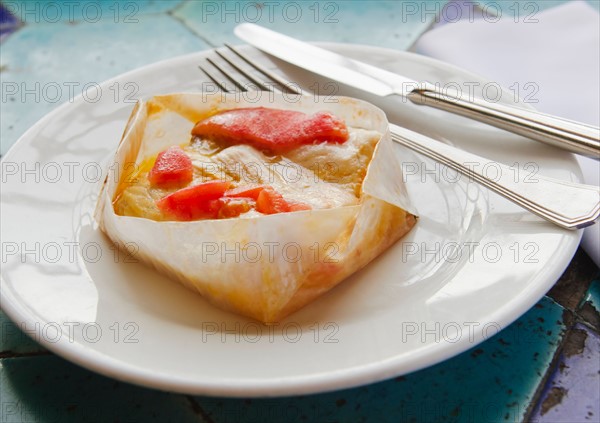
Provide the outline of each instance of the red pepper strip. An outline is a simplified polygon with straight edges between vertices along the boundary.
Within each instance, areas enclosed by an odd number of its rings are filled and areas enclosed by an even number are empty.
[[[324,142],[337,143],[344,143],[349,137],[347,127],[342,120],[327,112],[320,112],[310,115],[296,111],[265,108],[259,107],[227,110],[214,115],[197,123],[192,131],[192,135],[228,144],[248,144],[260,149],[266,149],[272,151],[284,151],[301,145]]]

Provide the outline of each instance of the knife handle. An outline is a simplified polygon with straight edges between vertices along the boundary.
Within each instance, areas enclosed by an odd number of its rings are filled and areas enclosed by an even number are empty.
[[[442,90],[431,84],[424,84],[409,93],[407,97],[415,104],[430,106],[463,116],[545,143],[579,154],[599,160],[600,156],[600,128],[591,126],[525,109],[490,102],[480,98],[471,98],[467,100],[455,90]]]

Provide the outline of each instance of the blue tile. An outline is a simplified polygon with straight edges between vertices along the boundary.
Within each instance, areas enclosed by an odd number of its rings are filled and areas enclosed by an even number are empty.
[[[589,303],[596,311],[596,312],[600,313],[600,279],[596,279],[591,283],[585,298],[584,301]]]
[[[170,11],[179,6],[183,2],[177,0],[139,1],[100,1],[96,0],[74,1],[39,0],[4,0],[4,5],[11,14],[27,24],[54,24],[61,22],[95,23],[102,20],[125,23],[137,23],[140,17],[146,14],[164,13]]]
[[[600,279],[597,278],[592,281],[587,290],[578,307],[577,312],[581,319],[598,332],[600,329]]]
[[[123,383],[95,374],[67,362],[55,356],[41,356],[37,357],[7,358],[1,360],[0,365],[1,419],[2,423],[23,422],[77,422],[140,422],[175,423],[198,422],[199,418],[185,396],[146,389]]]
[[[70,93],[80,94],[85,84],[99,83],[122,72],[156,61],[204,49],[209,47],[170,15],[148,15],[140,16],[138,24],[115,23],[109,20],[94,23],[38,25],[26,25],[3,42],[0,59],[2,88],[0,131],[1,154],[4,154],[20,135],[45,114],[70,98]]]
[[[224,399],[201,397],[194,398],[207,417],[220,423],[235,422],[274,422],[285,421],[290,423],[307,421],[330,422],[421,422],[425,421],[446,422],[518,422],[522,421],[530,402],[550,363],[560,342],[565,325],[562,320],[564,309],[549,298],[545,298],[516,322],[489,340],[452,359],[421,371],[391,380],[358,388],[319,395],[274,399]]]
[[[174,15],[180,19],[194,31],[217,47],[225,42],[241,43],[233,34],[233,28],[238,24],[244,22],[252,22],[307,41],[330,41],[363,44],[405,50],[428,28],[441,11],[446,0],[430,0],[426,1],[381,1],[305,2],[260,2],[248,1],[224,2],[190,1],[174,11]]]
[[[540,401],[532,417],[532,421],[546,423],[599,422],[600,415],[600,337],[583,325],[577,325],[568,335],[556,370],[545,387]]]

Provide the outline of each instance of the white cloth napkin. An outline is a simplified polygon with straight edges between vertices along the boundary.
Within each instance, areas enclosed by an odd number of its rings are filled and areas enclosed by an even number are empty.
[[[531,105],[540,111],[550,114],[598,126],[600,122],[600,14],[584,1],[574,1],[539,13],[532,17],[536,22],[524,22],[524,18],[515,22],[514,15],[508,15],[495,23],[493,19],[468,19],[442,26],[425,33],[416,44],[416,52],[454,64],[472,72],[479,74],[506,87],[512,86],[517,82],[521,88],[528,82],[535,82],[540,90],[532,97],[540,101]],[[600,222],[584,231],[582,246],[599,267],[600,265]],[[600,185],[600,162],[578,156],[584,175],[585,183],[595,185]],[[530,88],[521,95],[533,92]]]

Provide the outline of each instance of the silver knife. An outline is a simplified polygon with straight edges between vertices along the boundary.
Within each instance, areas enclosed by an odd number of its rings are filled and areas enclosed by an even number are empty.
[[[407,98],[415,104],[431,106],[479,121],[529,138],[596,159],[600,159],[600,128],[516,107],[492,103],[480,98],[464,99],[457,91],[443,90],[430,83],[417,81],[309,44],[254,24],[246,23],[237,26],[234,32],[238,37],[257,48],[282,60],[310,71],[379,96],[399,95]]]

